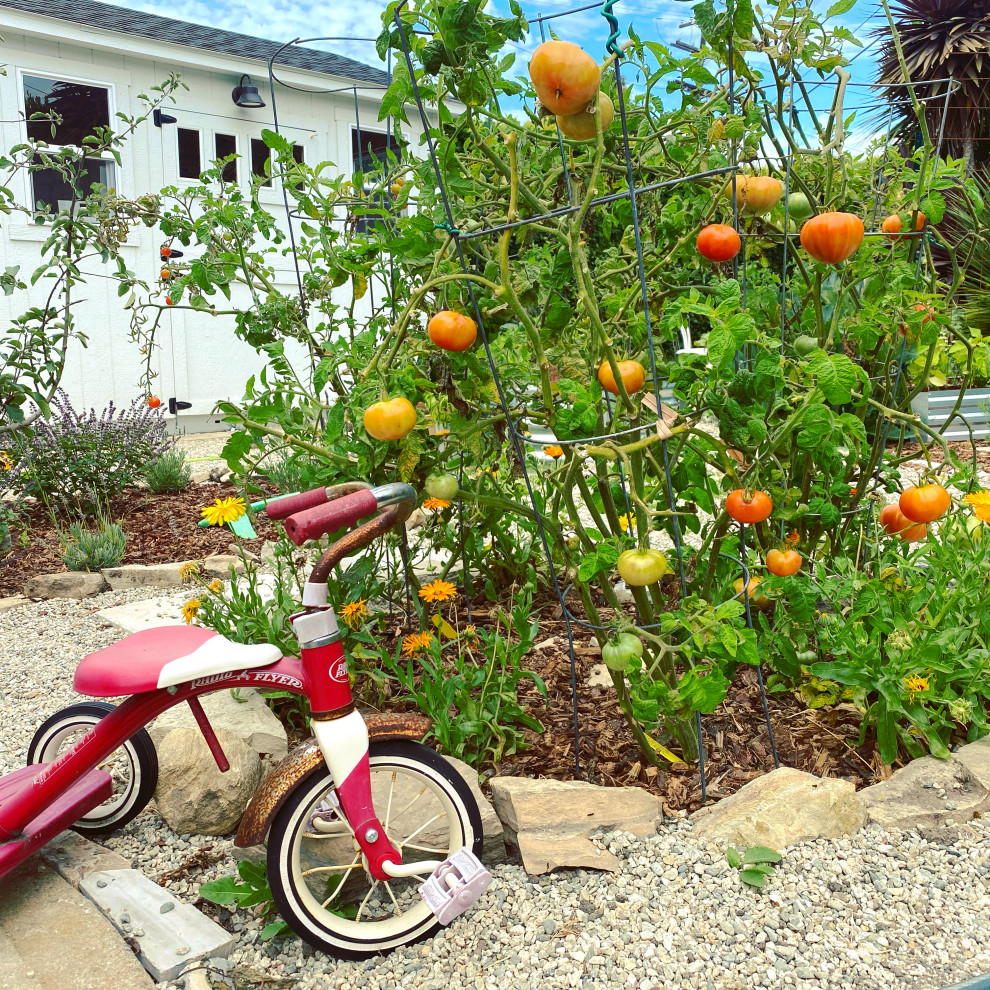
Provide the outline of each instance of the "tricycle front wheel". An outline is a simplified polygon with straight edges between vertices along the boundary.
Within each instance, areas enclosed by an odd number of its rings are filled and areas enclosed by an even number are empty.
[[[440,925],[417,891],[430,872],[429,868],[420,876],[383,882],[370,877],[350,825],[335,808],[334,783],[323,764],[289,793],[274,822],[268,840],[268,879],[276,906],[291,928],[313,946],[341,958],[362,959],[422,940],[435,932]],[[409,741],[390,741],[370,745],[370,765],[374,808],[388,836],[406,864],[425,860],[441,861],[465,845],[480,857],[483,839],[480,811],[468,786],[447,761],[425,746]]]
[[[107,835],[126,825],[145,808],[155,791],[158,775],[158,761],[154,744],[146,730],[140,729],[98,765],[112,776],[113,792],[110,799],[90,811],[71,827],[84,835]],[[36,732],[28,749],[27,764],[50,763],[72,746],[97,723],[116,708],[110,703],[94,701],[72,705],[50,716]]]

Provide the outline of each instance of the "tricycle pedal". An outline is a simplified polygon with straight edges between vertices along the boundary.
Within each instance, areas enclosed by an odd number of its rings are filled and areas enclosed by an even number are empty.
[[[491,883],[492,875],[468,847],[464,846],[439,865],[420,887],[419,891],[425,902],[441,924],[447,925],[476,902]]]

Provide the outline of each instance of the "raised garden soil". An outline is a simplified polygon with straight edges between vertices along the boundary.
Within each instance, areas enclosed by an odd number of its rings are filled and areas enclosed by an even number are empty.
[[[239,491],[231,484],[208,483],[190,485],[176,493],[157,495],[142,489],[129,489],[111,504],[109,516],[122,527],[128,537],[123,564],[151,564],[201,559],[214,554],[227,554],[235,538],[228,527],[198,527],[202,509],[217,499],[240,495]],[[53,573],[66,570],[61,558],[62,544],[57,530],[44,506],[24,506],[24,523],[15,529],[12,546],[0,561],[0,595],[9,596],[21,593],[26,580],[36,575]],[[258,539],[242,541],[246,549],[256,552],[265,540],[278,538],[274,528],[263,514],[253,520]],[[26,535],[24,543],[18,537],[20,532]]]

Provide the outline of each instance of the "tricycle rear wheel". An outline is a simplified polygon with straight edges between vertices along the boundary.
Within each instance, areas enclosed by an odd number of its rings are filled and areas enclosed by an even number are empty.
[[[90,811],[72,826],[79,834],[96,836],[110,834],[134,819],[146,806],[157,786],[158,762],[154,744],[146,729],[140,729],[99,765],[113,777],[113,793],[110,799]],[[63,753],[103,718],[114,710],[115,706],[105,702],[91,701],[69,706],[48,718],[36,732],[28,749],[27,764],[50,763]]]

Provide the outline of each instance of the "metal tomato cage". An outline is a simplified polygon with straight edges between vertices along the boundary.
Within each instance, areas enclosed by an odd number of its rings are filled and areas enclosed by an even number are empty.
[[[612,67],[617,97],[616,118],[621,128],[621,147],[626,189],[592,199],[592,207],[628,200],[636,254],[637,280],[641,299],[649,359],[648,382],[659,418],[663,407],[639,216],[639,200],[643,195],[688,183],[741,172],[736,142],[732,142],[728,165],[641,186],[636,185],[630,141],[625,88],[636,79],[623,80],[622,53],[618,46],[619,26],[613,8],[620,0],[600,0],[561,12],[535,16],[528,23],[538,25],[541,42],[547,39],[547,23],[598,8],[611,28],[605,50],[615,57]],[[578,718],[577,667],[573,636],[577,627],[597,633],[609,628],[573,614],[566,600],[573,584],[563,585],[551,548],[526,453],[551,443],[564,447],[646,435],[654,426],[638,426],[582,439],[535,439],[513,418],[472,282],[467,281],[467,291],[513,449],[536,522],[538,536],[567,632],[572,703],[575,775],[581,777],[581,731]],[[432,36],[434,31],[405,24],[401,16],[409,1],[403,0],[393,8],[393,21],[402,49],[443,212],[433,225],[450,233],[458,263],[465,275],[471,272],[462,244],[467,240],[494,235],[578,212],[567,181],[568,204],[547,213],[480,229],[463,230],[458,227],[471,217],[456,214],[444,183],[431,130],[432,126],[416,74],[409,35]],[[791,147],[784,156],[758,155],[746,163],[763,159],[783,174],[784,201],[780,301],[780,340],[784,344],[788,304],[788,254],[792,238],[788,204],[795,151]],[[731,195],[733,224],[741,239],[741,249],[731,263],[733,276],[739,280],[744,308],[747,300],[747,241],[750,236],[741,221],[734,180]],[[745,525],[738,525],[739,555],[719,553],[738,564],[743,580],[743,590],[731,598],[743,600],[746,627],[754,629],[748,589],[750,574]],[[294,39],[269,58],[269,81],[276,132],[279,128],[275,82],[290,86],[278,77],[274,65],[287,46],[318,41],[370,41],[374,38],[324,38]],[[671,515],[671,527],[681,595],[687,595],[684,543],[677,514]],[[756,669],[767,734],[775,766],[780,766],[761,666]],[[459,502],[460,555],[469,622],[471,578],[465,549],[463,505]],[[667,438],[660,438],[665,493],[672,511],[676,506]],[[301,217],[291,209],[283,185],[283,196],[302,304],[306,303],[292,223]],[[702,803],[708,798],[701,713],[694,712],[699,755],[699,771]],[[884,235],[875,229],[881,205],[886,156],[878,178],[867,238]],[[930,236],[927,226],[922,232],[908,232],[898,236],[917,241],[915,283],[920,282],[925,243]],[[732,116],[736,100],[731,30],[727,42],[728,115]],[[793,78],[789,86],[789,110],[792,129],[799,115],[830,114],[832,109],[796,108]],[[864,501],[841,513],[843,522],[867,512],[867,527],[876,525],[872,501]],[[351,86],[310,92],[354,91],[355,125],[360,136],[358,91],[372,86]],[[810,82],[808,91],[835,92],[839,84],[835,79]],[[620,461],[619,482],[627,513],[631,510],[627,481]],[[557,140],[565,180],[568,174],[568,158],[563,138],[558,129]],[[899,384],[908,345],[904,340],[896,369],[895,392]],[[735,367],[745,367],[753,358],[743,350],[735,355]],[[869,490],[879,490],[883,458],[882,454]],[[931,98],[947,100],[958,84],[946,78],[947,92]],[[945,113],[933,156],[938,159],[943,144]],[[884,449],[890,433],[891,420],[884,416],[882,429]],[[884,145],[889,146],[893,120],[892,108],[887,121]],[[845,87],[873,89],[872,84],[848,82]],[[461,452],[457,481],[463,482],[464,456]],[[388,135],[395,134],[395,119],[388,116]],[[611,412],[611,396],[604,394],[605,413]],[[727,0],[728,19],[732,22],[733,0]],[[856,108],[844,107],[842,112],[875,107],[872,103]],[[387,77],[391,80],[392,65],[390,52]],[[406,579],[406,616],[410,585]],[[703,411],[681,413],[687,418]]]

